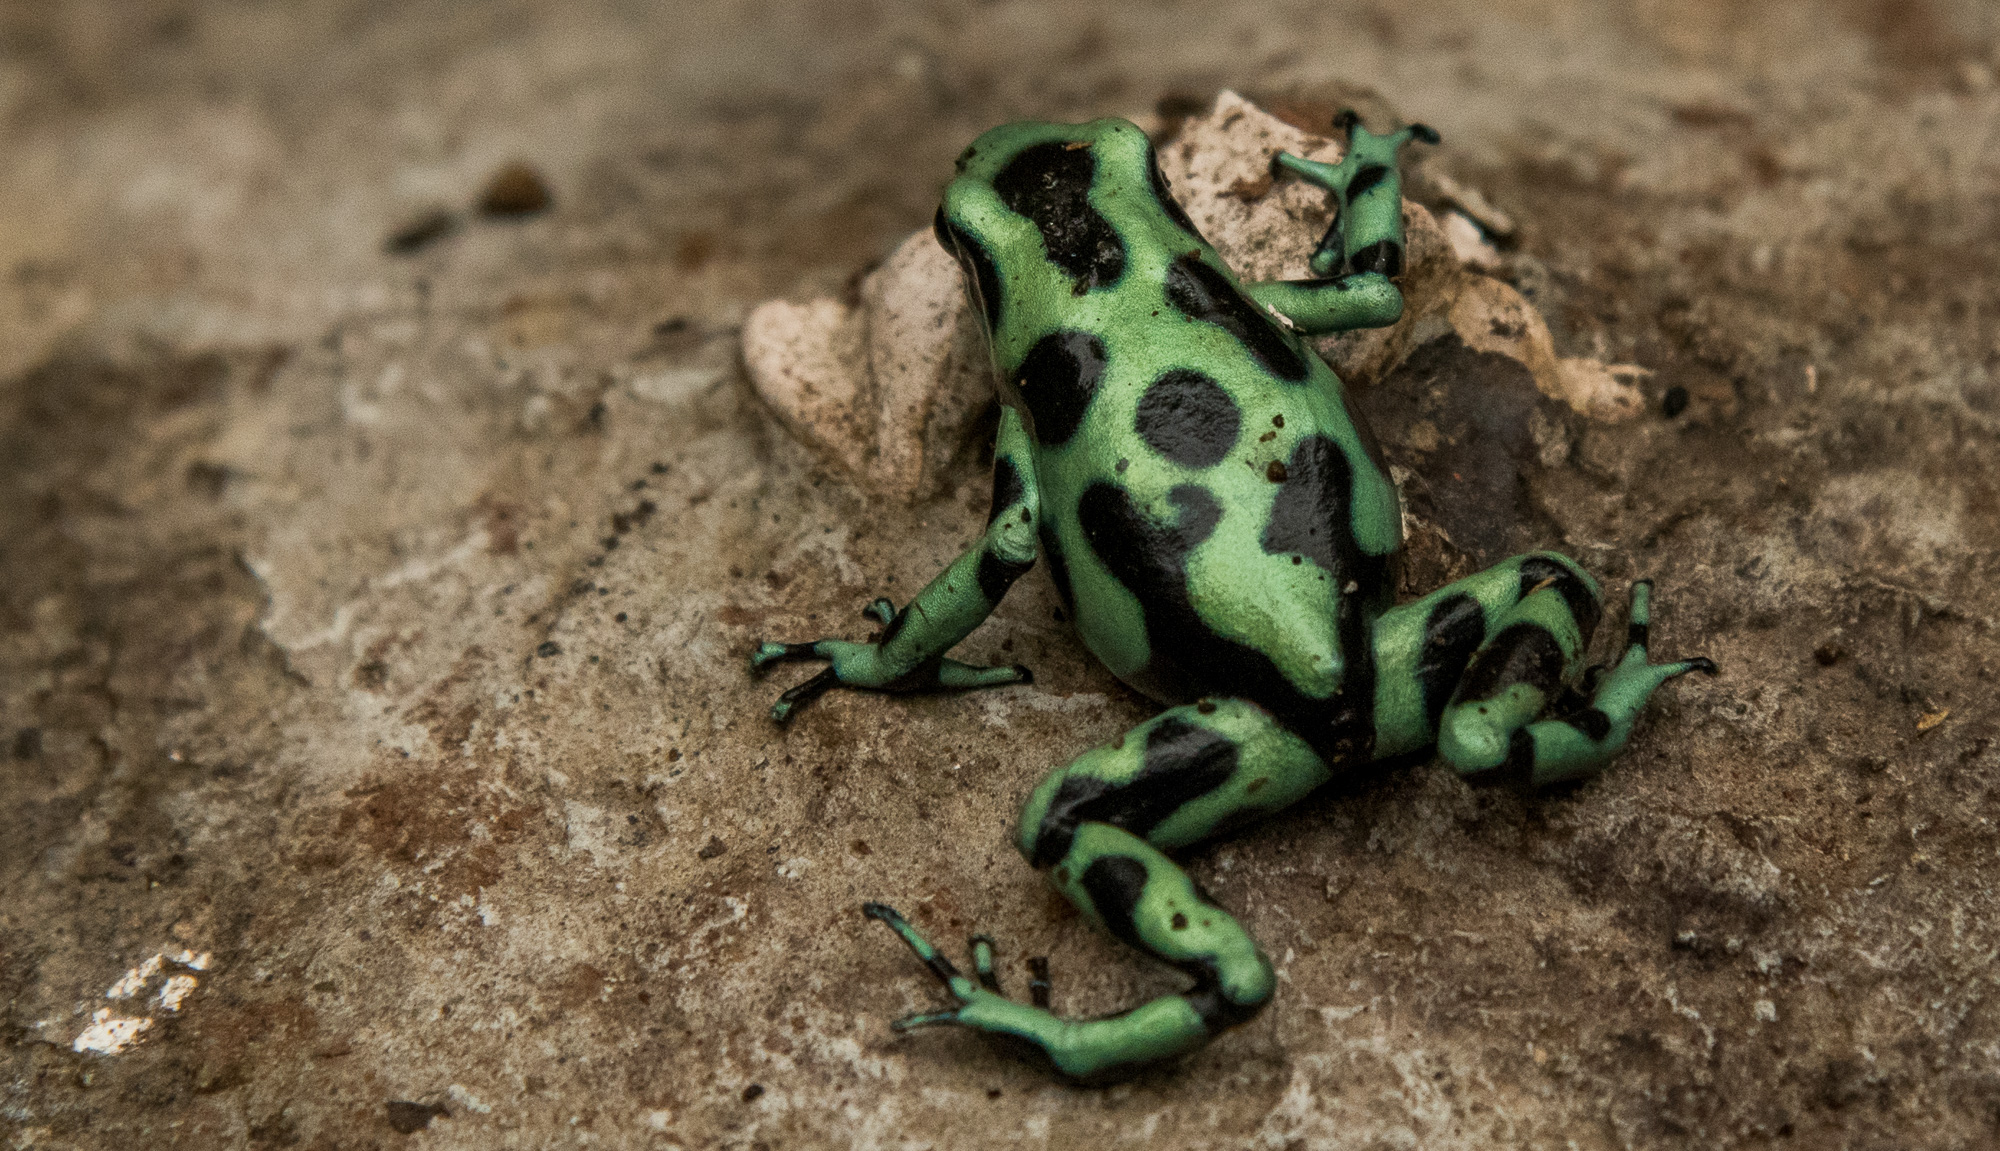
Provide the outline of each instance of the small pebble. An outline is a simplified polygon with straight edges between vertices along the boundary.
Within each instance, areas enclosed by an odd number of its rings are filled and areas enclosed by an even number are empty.
[[[419,216],[392,233],[385,242],[385,250],[392,254],[401,255],[411,254],[457,231],[460,221],[455,213],[439,208]]]
[[[1676,385],[1668,389],[1662,397],[1661,410],[1665,417],[1671,419],[1677,417],[1687,408],[1690,398],[1686,387]]]
[[[513,217],[530,215],[546,210],[552,204],[552,196],[543,178],[537,169],[523,162],[516,161],[500,168],[489,180],[479,200],[479,210],[488,216]]]

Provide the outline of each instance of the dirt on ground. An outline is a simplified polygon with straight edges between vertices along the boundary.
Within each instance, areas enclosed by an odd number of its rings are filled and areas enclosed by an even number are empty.
[[[1995,715],[2000,413],[2000,12],[1974,0],[1066,3],[779,0],[763,3],[20,0],[0,7],[0,1097],[0,1141],[21,1148],[1337,1148],[1975,1148],[2000,1141],[2000,721]],[[772,420],[742,374],[737,329],[760,300],[839,294],[929,218],[957,151],[1009,118],[1149,117],[1164,131],[1229,87],[1276,107],[1345,93],[1443,132],[1422,164],[1511,216],[1501,274],[1547,317],[1557,355],[1645,368],[1639,417],[1589,420],[1539,397],[1517,364],[1444,334],[1356,388],[1418,523],[1404,580],[1414,592],[1531,546],[1566,550],[1608,583],[1657,579],[1656,649],[1713,656],[1723,674],[1664,689],[1619,764],[1591,782],[1539,795],[1472,789],[1434,762],[1353,774],[1285,815],[1190,856],[1197,879],[1254,930],[1282,977],[1273,1006],[1186,1061],[1113,1088],[1075,1088],[969,1032],[890,1033],[890,1018],[941,1004],[941,989],[858,905],[886,898],[950,946],[989,930],[1017,994],[1030,956],[1049,955],[1061,1011],[1105,1013],[1179,984],[1089,929],[1010,846],[1017,804],[1046,770],[1153,713],[1084,652],[1037,573],[964,646],[969,660],[1030,664],[1033,686],[923,699],[834,692],[780,730],[744,660],[756,639],[868,633],[861,606],[914,591],[981,530],[988,486],[977,450],[915,506],[869,494]]]

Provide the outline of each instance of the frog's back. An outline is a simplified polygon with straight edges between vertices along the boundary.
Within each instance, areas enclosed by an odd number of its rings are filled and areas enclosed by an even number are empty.
[[[1080,125],[1013,124],[986,133],[968,149],[937,218],[940,241],[959,255],[990,334],[1004,398],[1021,412],[1035,439],[1045,555],[1086,643],[1121,678],[1158,698],[1173,700],[1214,692],[1246,696],[1284,713],[1310,707],[1354,686],[1346,672],[1366,652],[1365,619],[1386,605],[1399,526],[1394,490],[1342,400],[1340,383],[1317,356],[1249,299],[1170,194],[1145,135],[1123,120]]]

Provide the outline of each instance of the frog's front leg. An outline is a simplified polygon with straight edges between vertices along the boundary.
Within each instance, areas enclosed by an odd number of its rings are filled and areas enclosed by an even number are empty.
[[[1171,709],[1115,741],[1085,753],[1044,779],[1023,808],[1017,845],[1035,867],[1048,871],[1056,887],[1093,922],[1119,939],[1189,974],[1192,987],[1109,1017],[1068,1021],[1047,1010],[1046,991],[1038,988],[1032,1005],[1006,999],[993,984],[964,977],[890,907],[870,903],[865,913],[888,923],[948,987],[960,1006],[899,1021],[898,1030],[944,1022],[1024,1039],[1039,1048],[1061,1072],[1086,1082],[1116,1077],[1194,1049],[1259,1012],[1276,989],[1272,966],[1240,923],[1214,903],[1166,852],[1290,805],[1329,778],[1325,761],[1257,704],[1221,698]]]
[[[1335,194],[1336,216],[1308,262],[1315,279],[1254,283],[1246,288],[1255,300],[1310,335],[1392,325],[1402,314],[1403,300],[1393,281],[1403,267],[1403,233],[1397,152],[1411,138],[1434,144],[1440,139],[1434,130],[1416,123],[1382,137],[1370,132],[1349,112],[1336,121],[1349,129],[1349,149],[1339,164],[1326,164],[1282,152],[1274,158],[1273,171],[1288,171]]]
[[[1017,578],[1031,568],[1036,559],[1039,500],[1029,438],[1016,411],[1003,408],[995,455],[992,512],[983,538],[931,582],[898,613],[887,599],[876,599],[864,612],[886,626],[882,635],[872,643],[827,639],[803,643],[761,643],[751,657],[752,672],[761,672],[781,661],[827,659],[830,665],[813,678],[783,693],[770,714],[782,723],[800,706],[835,686],[906,692],[965,689],[1032,682],[1026,667],[978,667],[943,658],[948,651],[985,620]]]
[[[1569,560],[1551,552],[1515,558],[1384,614],[1375,627],[1378,677],[1376,704],[1378,754],[1393,755],[1435,740],[1440,756],[1468,779],[1544,785],[1595,773],[1619,754],[1652,692],[1667,680],[1691,671],[1716,672],[1715,664],[1703,656],[1657,664],[1649,662],[1651,582],[1638,581],[1632,591],[1626,649],[1615,667],[1582,672],[1582,653],[1601,614],[1598,586]]]

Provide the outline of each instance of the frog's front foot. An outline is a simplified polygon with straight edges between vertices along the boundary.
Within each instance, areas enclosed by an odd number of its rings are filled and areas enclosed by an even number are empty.
[[[892,1021],[891,1028],[899,1033],[921,1027],[939,1024],[969,1022],[965,1010],[990,997],[1009,1007],[1018,1006],[1003,996],[994,963],[994,942],[991,936],[979,933],[969,940],[973,953],[977,985],[963,976],[953,964],[906,921],[896,909],[879,901],[863,904],[863,915],[885,923],[908,945],[960,1002],[961,1007],[950,1011],[914,1014]],[[1047,957],[1039,957],[1032,961],[1035,977],[1031,984],[1031,993],[1037,1010],[1048,1007]]]
[[[1032,673],[1024,666],[979,667],[936,656],[924,658],[917,643],[898,643],[899,638],[909,638],[909,612],[898,613],[887,598],[877,598],[864,609],[864,615],[886,626],[881,638],[863,643],[829,638],[803,643],[761,642],[750,655],[751,673],[762,674],[780,662],[822,659],[830,663],[815,676],[784,692],[769,711],[774,721],[785,723],[799,708],[833,687],[905,692],[966,689],[1032,682]]]

